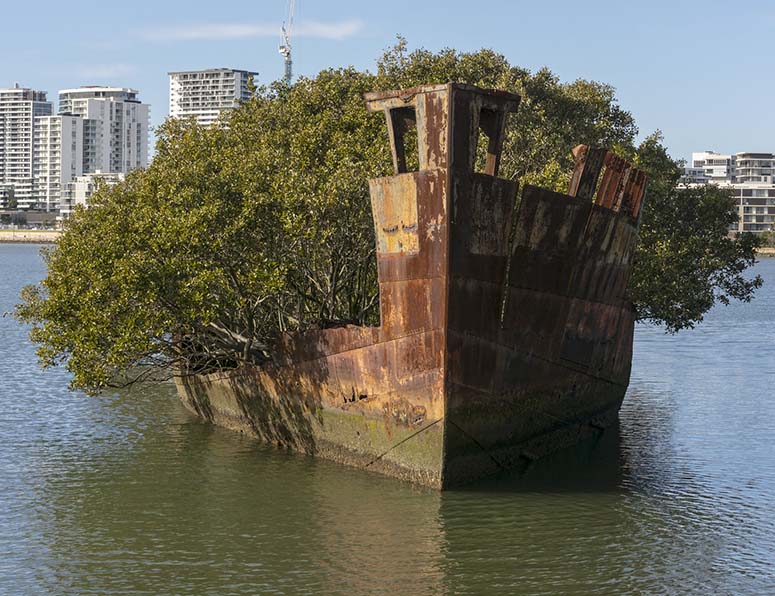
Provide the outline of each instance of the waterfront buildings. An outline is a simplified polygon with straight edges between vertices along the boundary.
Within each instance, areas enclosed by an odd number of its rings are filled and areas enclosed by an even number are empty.
[[[71,180],[89,174],[123,174],[148,165],[149,136],[149,106],[139,100],[137,90],[120,87],[90,86],[59,91],[59,115],[52,115],[52,104],[46,100],[46,92],[17,87],[0,90],[0,207],[54,211],[59,208],[62,192]]]
[[[52,104],[47,101],[46,92],[21,87],[17,84],[12,88],[0,89],[0,207],[6,208],[16,206],[23,209],[28,209],[35,206],[36,200],[34,189],[34,145],[36,118],[52,114]]]
[[[693,182],[700,183],[706,183],[710,182],[723,183],[732,183],[734,176],[734,155],[728,154],[720,154],[713,151],[692,152],[691,166],[686,170],[691,170],[691,174],[694,178]]]
[[[739,222],[733,231],[760,233],[775,230],[775,186],[771,185],[742,184],[733,185],[739,211]]]
[[[739,220],[730,231],[760,233],[775,229],[775,179],[772,174],[775,170],[775,153],[763,152],[744,152],[732,154],[723,154],[712,151],[693,152],[690,164],[685,168],[683,182],[690,185],[715,184],[730,189],[737,202],[739,213]]]
[[[249,99],[250,95],[248,84],[250,78],[257,78],[258,73],[248,71],[223,68],[192,71],[170,72],[170,102],[169,109],[171,117],[179,118],[194,117],[199,125],[209,126],[216,122],[223,111],[234,109],[242,101]]]

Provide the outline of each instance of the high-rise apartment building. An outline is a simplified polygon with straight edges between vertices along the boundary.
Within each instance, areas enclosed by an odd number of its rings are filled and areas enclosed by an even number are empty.
[[[136,89],[91,86],[60,91],[59,115],[52,116],[52,104],[46,100],[46,92],[17,87],[10,89],[0,89],[0,207],[18,206],[23,209],[37,208],[51,211],[59,208],[62,191],[70,181],[85,174],[123,174],[148,165],[149,119],[149,106],[140,102]]]
[[[170,72],[170,116],[178,118],[194,117],[199,125],[209,126],[216,122],[223,111],[233,109],[250,97],[248,82],[250,78],[257,78],[258,73],[241,70],[220,68],[196,71]]]
[[[9,207],[14,202],[19,208],[28,209],[35,206],[36,200],[34,194],[34,143],[36,120],[37,116],[52,115],[52,104],[46,100],[46,92],[23,88],[17,84],[14,88],[0,89],[0,190],[0,206]]]
[[[689,185],[716,184],[731,190],[736,200],[739,212],[739,221],[730,231],[759,233],[775,229],[775,154],[764,152],[746,152],[731,154],[722,154],[710,151],[692,153],[691,164],[685,168],[683,182]]]
[[[103,172],[108,173],[127,173],[135,169],[148,167],[149,121],[149,106],[138,99],[138,90],[125,88],[89,86],[75,89],[63,90],[59,92],[59,115],[79,115],[83,120],[83,173]]]
[[[79,116],[65,115],[41,116],[36,118],[35,126],[33,163],[34,191],[38,208],[49,211],[58,210],[61,190],[66,183],[83,173],[83,121]]]

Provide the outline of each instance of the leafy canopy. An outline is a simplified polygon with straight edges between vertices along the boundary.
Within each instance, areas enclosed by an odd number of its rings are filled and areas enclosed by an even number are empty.
[[[409,50],[401,39],[378,60],[376,74],[349,69],[325,70],[313,79],[302,78],[289,88],[281,83],[255,90],[253,98],[225,118],[224,127],[202,129],[192,122],[168,121],[160,128],[156,155],[149,169],[129,175],[122,185],[99,188],[89,210],[76,210],[57,246],[45,252],[49,275],[38,285],[25,288],[16,316],[33,326],[31,333],[43,365],[65,364],[74,374],[72,387],[94,392],[122,380],[125,372],[135,368],[140,376],[159,370],[204,372],[270,359],[272,341],[285,331],[344,324],[377,324],[378,298],[373,230],[367,179],[392,173],[384,119],[367,113],[362,97],[365,92],[453,81],[509,90],[523,96],[519,111],[509,122],[500,175],[560,190],[566,189],[572,165],[571,148],[580,143],[610,147],[635,162],[650,174],[650,187],[642,221],[641,240],[630,290],[639,318],[664,324],[670,332],[695,325],[716,301],[749,300],[762,280],[745,278],[744,270],[754,262],[755,240],[751,237],[727,238],[728,225],[737,219],[733,199],[717,188],[682,189],[678,187],[679,165],[668,156],[657,133],[638,145],[633,117],[619,106],[612,87],[583,79],[564,84],[546,68],[533,73],[509,64],[505,57],[490,50],[473,52]]]

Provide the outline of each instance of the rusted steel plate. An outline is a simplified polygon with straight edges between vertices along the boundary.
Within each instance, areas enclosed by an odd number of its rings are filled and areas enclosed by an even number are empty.
[[[573,175],[571,181],[568,194],[572,197],[588,200],[592,199],[595,193],[599,177],[608,153],[605,149],[592,147],[580,146],[574,149],[574,155],[576,158],[576,163]]]
[[[372,208],[375,224],[375,233],[377,244],[377,252],[384,255],[395,254],[417,254],[419,250],[419,235],[417,205],[417,195],[416,178],[412,173],[392,178],[373,181],[371,185],[372,201]]]
[[[433,170],[374,180],[370,181],[370,188],[382,197],[386,192],[397,200],[414,203],[417,214],[417,238],[419,251],[415,252],[383,253],[378,250],[378,271],[380,284],[388,282],[422,278],[439,277],[443,275],[446,265],[444,257],[447,250],[446,199],[446,178],[441,170]],[[383,227],[375,215],[375,234]],[[402,194],[395,189],[415,189],[409,194]],[[410,212],[413,207],[405,205],[399,208]],[[404,182],[404,178],[414,178],[414,183]],[[418,201],[417,196],[422,197],[423,201]],[[401,178],[400,183],[395,178]],[[387,249],[387,240],[384,245]]]
[[[448,96],[444,93],[426,93],[418,96],[416,103],[417,134],[418,146],[418,158],[420,170],[432,170],[447,167],[448,152],[447,148],[448,140]]]

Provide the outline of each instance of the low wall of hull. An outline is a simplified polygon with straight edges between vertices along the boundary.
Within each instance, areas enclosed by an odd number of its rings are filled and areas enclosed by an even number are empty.
[[[269,444],[438,489],[450,488],[510,469],[518,469],[550,453],[598,435],[615,420],[624,395],[624,388],[598,380],[560,390],[495,400],[489,395],[484,402],[468,397],[445,418],[414,427],[398,424],[390,418],[328,406],[312,405],[301,396],[270,395],[259,374],[243,370],[236,373],[177,379],[178,393],[184,405],[195,414],[217,425],[252,436]],[[482,443],[481,436],[491,436],[492,440]],[[498,432],[482,434],[483,427]]]
[[[497,396],[482,394],[465,387],[451,387],[445,426],[445,434],[443,484],[450,487],[474,481],[479,478],[506,470],[519,469],[555,451],[572,446],[585,439],[597,436],[615,421],[625,393],[625,388],[600,380],[580,378],[578,383],[563,387],[553,387]]]
[[[319,457],[435,488],[442,488],[443,425],[439,419],[427,421],[414,425],[396,423],[393,416],[377,416],[355,408],[350,410],[319,404],[300,395],[290,396],[272,394],[261,380],[260,374],[243,370],[238,373],[180,378],[176,381],[179,396],[184,405],[195,414],[217,425],[252,436],[268,444]]]

